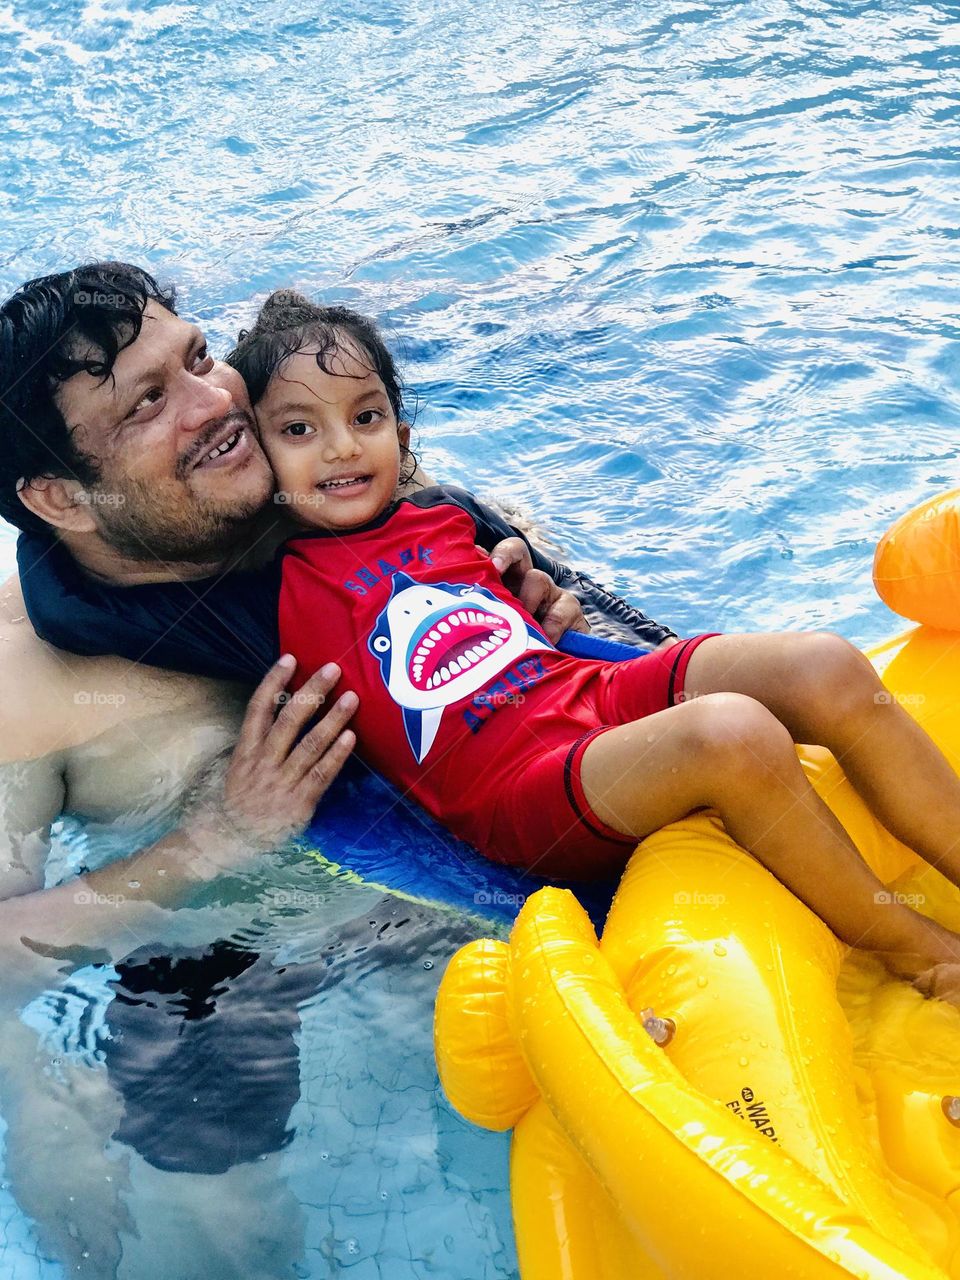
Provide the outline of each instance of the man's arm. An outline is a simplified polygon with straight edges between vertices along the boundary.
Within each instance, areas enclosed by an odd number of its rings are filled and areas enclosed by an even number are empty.
[[[443,493],[470,515],[475,524],[478,548],[489,552],[506,585],[543,627],[549,639],[555,642],[570,628],[589,631],[594,620],[606,636],[650,650],[677,642],[676,633],[651,619],[638,608],[609,592],[587,576],[555,560],[531,542],[524,531],[514,526],[498,511],[481,503],[468,491],[444,485]],[[518,540],[526,548],[527,556],[515,545]]]
[[[650,650],[670,647],[680,641],[676,633],[654,622],[629,603],[608,592],[587,576],[553,561],[557,577],[534,567],[530,545],[525,538],[518,536],[499,542],[490,553],[491,559],[509,589],[541,624],[548,638],[555,643],[569,630],[590,633],[596,623],[600,634]]]
[[[322,718],[307,728],[332,693],[340,672],[333,664],[314,675],[295,696],[284,701],[283,692],[294,670],[292,659],[278,661],[253,694],[234,750],[222,771],[213,770],[207,786],[199,788],[179,829],[142,851],[50,889],[36,889],[38,867],[24,864],[23,876],[29,878],[33,891],[20,891],[0,902],[0,942],[7,955],[7,984],[11,977],[10,962],[28,972],[32,967],[30,956],[69,957],[72,952],[93,948],[100,958],[127,950],[164,922],[167,907],[186,901],[203,882],[225,870],[238,869],[259,852],[274,849],[304,827],[356,743],[348,724],[356,706],[355,694],[338,699]],[[45,808],[35,807],[26,824],[35,824],[39,849],[63,795],[51,786]]]
[[[471,514],[478,515],[479,550],[488,552],[508,588],[540,623],[549,639],[555,644],[567,630],[590,631],[593,622],[604,635],[651,650],[668,647],[678,642],[678,636],[672,629],[656,622],[635,606],[606,590],[587,575],[555,560],[536,545],[536,538],[515,525],[504,512],[484,505],[462,490],[453,490],[472,500]],[[439,485],[419,464],[403,492],[406,496]]]

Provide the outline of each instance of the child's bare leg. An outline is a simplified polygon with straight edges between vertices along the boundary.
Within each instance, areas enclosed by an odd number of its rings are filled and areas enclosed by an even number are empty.
[[[826,633],[789,633],[769,635],[720,636],[704,641],[691,656],[685,680],[686,697],[729,690],[757,699],[785,725],[795,742],[818,744],[829,748],[877,818],[893,834],[960,886],[960,780],[935,744],[905,710],[890,698],[867,659],[843,638]]]
[[[712,694],[603,733],[589,743],[582,760],[581,779],[585,797],[599,818],[615,829],[638,839],[704,805],[718,810],[731,836],[767,867],[830,926],[844,942],[880,952],[898,972],[911,974],[960,958],[960,940],[901,903],[885,901],[882,885],[860,856],[846,832],[806,780],[787,729],[757,701],[738,694]]]

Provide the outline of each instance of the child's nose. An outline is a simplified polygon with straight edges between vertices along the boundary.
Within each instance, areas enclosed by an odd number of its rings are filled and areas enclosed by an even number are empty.
[[[360,442],[356,435],[348,426],[344,425],[327,434],[325,454],[332,461],[357,457],[361,451]]]

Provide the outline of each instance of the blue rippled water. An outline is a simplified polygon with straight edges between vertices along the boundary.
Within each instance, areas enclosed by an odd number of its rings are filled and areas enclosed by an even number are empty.
[[[314,15],[273,1],[216,0],[200,3],[0,3],[0,288],[94,255],[133,259],[180,283],[184,306],[224,350],[266,289],[291,283],[379,314],[405,357],[424,458],[432,474],[523,505],[554,533],[568,557],[679,630],[833,627],[860,644],[882,638],[897,625],[870,590],[871,548],[888,523],[917,500],[960,482],[960,217],[960,33],[956,4],[874,0],[648,0],[488,0],[332,0]],[[356,1039],[357,1073],[324,1094],[323,1053],[314,1053],[304,1083],[293,1192],[306,1222],[300,1275],[470,1280],[514,1274],[502,1147],[479,1142],[433,1096],[426,1016],[415,1026],[425,1042],[406,1045],[416,1107],[388,1106],[381,1149],[375,1136],[383,1037],[396,1048],[387,984],[365,988],[364,1023],[333,1005]],[[346,1099],[360,1097],[369,1170],[357,1153],[331,1178],[317,1116],[351,1114]],[[370,1210],[362,1185],[392,1159],[398,1193]],[[30,1279],[46,1273],[26,1242],[5,1270]],[[413,964],[409,981],[427,1006],[436,978]],[[8,1240],[29,1240],[29,1224],[10,1207]],[[355,1205],[353,1227],[329,1206]],[[498,1173],[474,1175],[491,1150]]]

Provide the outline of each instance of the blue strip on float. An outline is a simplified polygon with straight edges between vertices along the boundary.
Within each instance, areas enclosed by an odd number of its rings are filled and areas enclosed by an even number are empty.
[[[323,858],[364,881],[423,900],[451,906],[495,920],[512,921],[527,897],[548,882],[541,878],[485,859],[471,847],[457,840],[377,774],[353,760],[324,799],[304,837],[304,844]],[[577,656],[612,661],[626,660],[638,656],[637,648],[591,635],[568,632],[558,647]],[[598,926],[602,924],[616,885],[612,882],[569,883]]]

